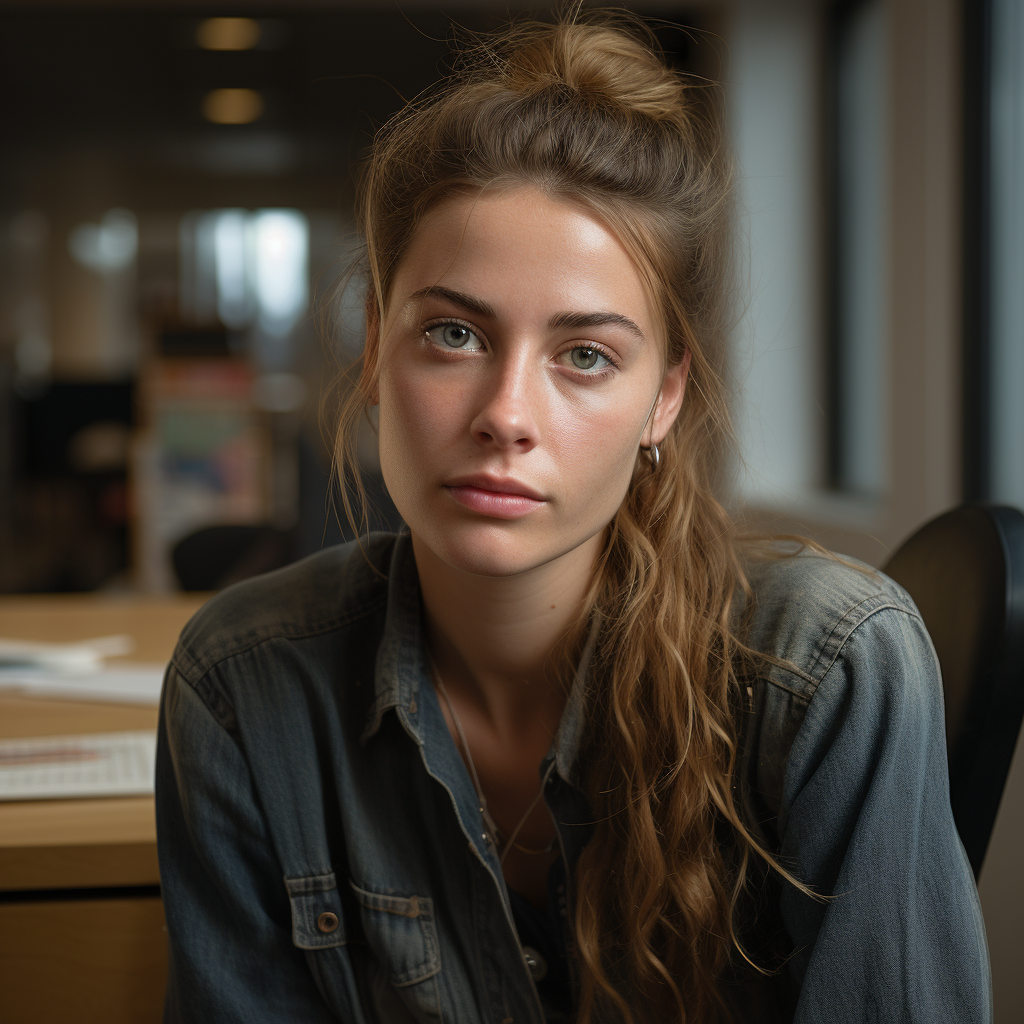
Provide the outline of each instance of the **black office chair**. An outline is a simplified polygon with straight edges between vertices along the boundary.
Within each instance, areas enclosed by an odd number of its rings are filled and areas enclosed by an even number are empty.
[[[178,541],[172,551],[171,560],[182,589],[188,591],[203,591],[218,590],[237,581],[284,566],[293,560],[291,535],[268,525],[239,525],[210,526],[200,529]]]
[[[952,811],[956,825],[977,880],[987,848],[1024,715],[1024,513],[1012,507],[976,504],[956,508],[928,522],[902,544],[882,570],[909,592],[917,605],[937,651],[943,678]]]

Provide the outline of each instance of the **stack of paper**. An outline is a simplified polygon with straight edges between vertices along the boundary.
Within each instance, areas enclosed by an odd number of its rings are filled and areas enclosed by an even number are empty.
[[[141,664],[117,663],[113,666],[104,664],[104,658],[130,653],[134,645],[129,636],[111,636],[78,643],[59,644],[0,639],[0,688],[12,688],[29,692],[32,696],[45,696],[69,699],[151,704],[158,703],[165,666],[161,664]]]
[[[154,789],[156,731],[126,731],[114,733],[0,740],[0,800],[29,800],[151,794]]]
[[[134,649],[134,640],[128,635],[115,635],[74,643],[58,643],[26,641],[0,638],[0,669],[24,669],[43,670],[65,673],[78,673],[94,671],[100,667],[103,658],[128,654]]]

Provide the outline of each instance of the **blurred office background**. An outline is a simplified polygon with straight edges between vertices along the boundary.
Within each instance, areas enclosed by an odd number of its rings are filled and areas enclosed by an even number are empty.
[[[328,428],[336,374],[362,343],[358,280],[339,298],[334,287],[351,253],[353,170],[378,124],[444,70],[453,20],[470,30],[495,26],[508,7],[467,1],[453,8],[335,0],[216,12],[189,4],[79,2],[63,6],[5,0],[0,41],[0,132],[0,590],[10,592],[181,587],[171,556],[180,540],[211,524],[273,529],[264,562],[301,556],[342,535],[330,508]],[[927,517],[967,497],[1024,502],[1023,413],[1016,398],[1024,347],[1016,343],[1021,206],[1015,173],[1020,157],[1021,28],[1018,2],[724,0],[674,4],[652,0],[639,10],[695,29],[659,28],[662,43],[678,66],[725,79],[724,101],[738,157],[738,283],[732,357],[741,457],[731,472],[732,498],[759,527],[802,530],[874,563]],[[373,436],[368,427],[363,459],[374,483]],[[385,524],[395,516],[379,486],[374,493]]]
[[[0,4],[0,586],[5,592],[207,589],[303,555],[342,538],[330,474],[330,415],[338,369],[360,349],[359,283],[335,289],[352,248],[353,169],[378,124],[443,71],[453,19],[470,30],[494,27],[517,5],[461,0],[445,6],[366,0],[205,5],[194,3],[6,2]],[[1024,10],[1021,0],[653,0],[634,9],[695,29],[659,28],[661,43],[678,66],[724,79],[724,102],[738,158],[739,279],[731,355],[741,456],[729,472],[732,500],[756,528],[806,534],[876,565],[923,520],[967,499],[1024,503]],[[1024,1019],[1024,989],[1015,969],[1022,945],[1006,912],[1024,904],[1010,851],[1020,847],[1024,765],[1016,764],[983,879],[1001,1021]],[[397,522],[376,471],[372,428],[360,451],[381,524]]]

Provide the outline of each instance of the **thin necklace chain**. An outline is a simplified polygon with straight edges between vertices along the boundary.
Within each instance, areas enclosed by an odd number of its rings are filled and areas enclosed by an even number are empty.
[[[487,829],[496,841],[501,831],[488,810],[487,803],[463,728],[433,657],[428,649],[427,654],[434,682],[444,698],[452,718],[467,764],[479,803],[479,809]],[[515,841],[521,829],[543,796],[543,789],[554,763],[553,761],[547,771],[536,796],[516,825],[499,856],[499,862],[502,866],[508,854],[513,847],[528,855],[539,855],[551,852],[554,846],[554,838],[545,848],[538,850],[525,847]]]

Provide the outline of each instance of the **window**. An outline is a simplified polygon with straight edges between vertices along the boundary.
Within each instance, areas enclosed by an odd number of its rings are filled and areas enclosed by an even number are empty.
[[[821,282],[818,236],[818,133],[819,59],[817,17],[813,7],[766,4],[743,4],[734,10],[730,40],[729,113],[737,161],[738,238],[741,316],[732,337],[734,374],[740,391],[734,412],[744,467],[739,494],[748,505],[783,506],[814,491],[819,483],[825,433],[820,401],[819,295]]]
[[[827,387],[829,422],[827,481],[836,490],[872,497],[882,496],[887,490],[889,321],[888,198],[887,34],[886,7],[882,0],[866,0],[837,9],[833,23],[830,73],[830,267]]]
[[[987,498],[1024,507],[1024,286],[1024,103],[1024,7],[1016,0],[991,0],[991,61],[990,80],[989,279],[988,290],[990,338],[988,490]]]
[[[288,335],[307,309],[309,297],[309,222],[304,214],[296,210],[268,209],[251,212],[237,208],[188,214],[181,222],[181,313],[186,322],[202,324],[218,321],[233,331],[248,333],[251,354],[265,369],[284,369],[289,363]]]

